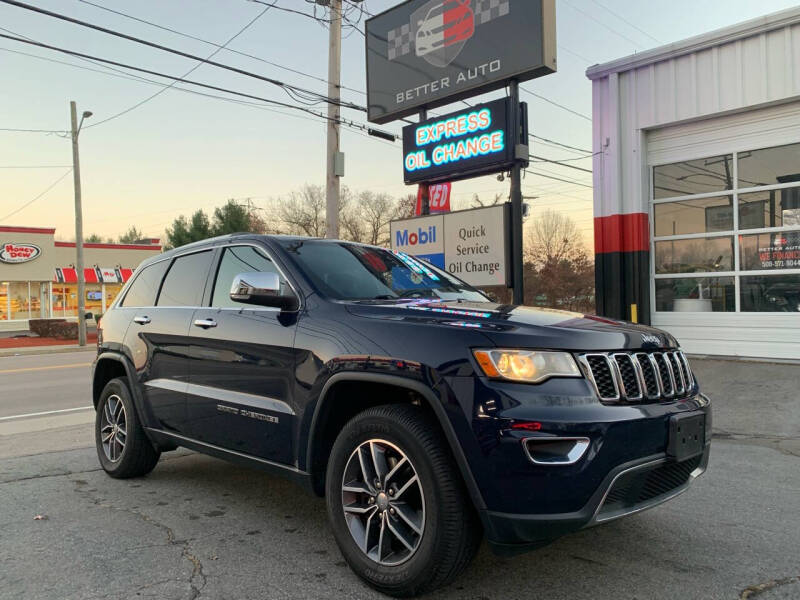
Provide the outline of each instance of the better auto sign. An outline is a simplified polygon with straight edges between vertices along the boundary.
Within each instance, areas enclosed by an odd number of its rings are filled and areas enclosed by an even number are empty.
[[[7,263],[23,263],[36,259],[41,253],[41,249],[37,246],[33,244],[7,242],[2,244],[0,251],[0,262]]]
[[[524,81],[556,71],[555,14],[555,0],[409,0],[366,21],[368,115],[370,122],[383,123],[414,113],[421,107],[432,108],[505,86],[510,79]]]

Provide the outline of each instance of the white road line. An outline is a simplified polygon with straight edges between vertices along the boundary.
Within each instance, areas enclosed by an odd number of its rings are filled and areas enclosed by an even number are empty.
[[[31,417],[43,416],[61,413],[80,411],[89,410],[94,410],[94,406],[88,406],[86,407],[82,407],[41,412],[17,415],[8,416],[4,417],[0,417],[0,421],[19,419]]]

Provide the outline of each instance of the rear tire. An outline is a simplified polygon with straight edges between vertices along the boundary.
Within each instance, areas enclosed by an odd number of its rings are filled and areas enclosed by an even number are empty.
[[[101,466],[112,478],[130,478],[144,475],[152,471],[159,459],[161,453],[155,449],[147,437],[135,411],[126,377],[114,378],[106,384],[100,396],[97,407],[95,425],[96,448]]]
[[[369,585],[381,592],[398,597],[415,596],[449,584],[465,569],[477,552],[482,533],[478,519],[449,448],[437,423],[420,407],[411,405],[385,405],[366,410],[348,422],[335,441],[327,468],[326,495],[329,516],[337,544],[353,571]]]

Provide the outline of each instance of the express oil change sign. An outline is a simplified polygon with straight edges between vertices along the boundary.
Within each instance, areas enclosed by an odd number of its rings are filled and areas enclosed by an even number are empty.
[[[514,161],[513,150],[512,125],[510,121],[510,99],[505,98],[408,126],[403,128],[403,161],[404,179],[405,183],[451,181],[503,170],[512,166]]]

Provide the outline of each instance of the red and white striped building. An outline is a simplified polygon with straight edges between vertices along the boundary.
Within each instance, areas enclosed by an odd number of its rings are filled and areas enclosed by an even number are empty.
[[[75,242],[55,241],[55,228],[0,226],[0,329],[7,330],[27,329],[30,318],[77,318],[77,286],[78,276],[75,266],[76,257]],[[96,315],[105,312],[139,263],[162,250],[159,239],[150,239],[134,244],[84,243],[84,274],[86,285],[86,310]]]
[[[598,312],[603,315],[649,323],[674,333],[689,353],[800,359],[800,8],[794,8],[587,69],[593,88],[593,163],[597,296]]]

